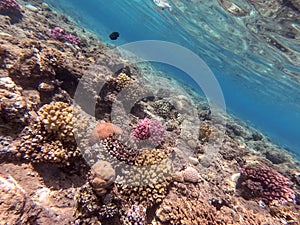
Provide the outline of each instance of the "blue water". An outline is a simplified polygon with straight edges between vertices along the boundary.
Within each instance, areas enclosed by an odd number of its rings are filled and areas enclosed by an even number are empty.
[[[234,18],[217,5],[216,1],[211,1],[209,6],[202,1],[172,1],[174,7],[172,12],[160,10],[151,0],[132,0],[128,1],[120,0],[91,0],[87,1],[77,0],[62,0],[58,1],[48,0],[46,2],[70,16],[83,27],[99,35],[103,41],[117,45],[143,40],[161,40],[173,42],[192,50],[203,59],[214,73],[222,89],[225,98],[227,110],[242,119],[246,121],[266,134],[276,143],[300,155],[300,84],[292,79],[289,74],[299,74],[299,68],[295,65],[291,65],[287,59],[255,37],[242,25],[244,21],[240,18]],[[185,76],[179,71],[160,64],[160,69],[166,71],[170,76],[179,77]],[[120,31],[120,38],[116,41],[111,41],[108,36],[113,31]],[[190,81],[185,80],[192,85],[196,85]],[[248,23],[254,19],[250,17]]]

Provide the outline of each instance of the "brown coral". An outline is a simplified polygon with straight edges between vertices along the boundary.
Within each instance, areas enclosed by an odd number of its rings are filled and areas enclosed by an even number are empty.
[[[168,186],[170,181],[170,176],[172,167],[169,159],[168,161],[167,155],[159,150],[156,149],[152,150],[143,151],[138,157],[135,163],[138,166],[134,167],[130,167],[129,170],[125,170],[123,175],[116,181],[117,183],[118,190],[124,200],[129,202],[133,204],[137,204],[149,207],[162,202],[162,201],[166,195]]]
[[[199,201],[195,199],[189,199],[183,196],[179,196],[172,194],[165,199],[156,212],[156,216],[160,222],[164,224],[177,225],[185,224],[186,225],[193,225],[197,224],[206,225],[225,225],[229,224],[227,220],[223,218],[217,210],[213,206],[209,205],[209,203],[202,200]]]
[[[212,130],[211,126],[207,125],[202,125],[201,127],[200,125],[199,132],[199,140],[203,143],[208,142],[211,134],[212,132]]]
[[[91,169],[91,176],[90,183],[97,195],[102,196],[107,193],[107,189],[112,185],[115,179],[116,173],[115,175],[115,170],[114,170],[109,162],[105,161],[99,161],[93,165]]]
[[[0,80],[0,117],[5,123],[12,122],[18,123],[22,123],[26,122],[26,117],[27,116],[29,110],[30,110],[26,102],[26,100],[22,94],[22,88],[18,87],[13,81],[10,77],[1,77]]]

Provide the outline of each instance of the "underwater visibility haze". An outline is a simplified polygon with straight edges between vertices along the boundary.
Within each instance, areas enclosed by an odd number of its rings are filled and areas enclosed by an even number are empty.
[[[296,225],[300,223],[300,0],[84,0],[0,0],[0,224],[115,225]]]
[[[276,143],[300,155],[300,110],[299,67],[300,63],[299,48],[299,26],[297,22],[299,18],[299,11],[288,11],[289,7],[284,8],[285,4],[271,3],[263,5],[263,1],[203,1],[199,0],[187,1],[168,1],[171,8],[166,7],[163,11],[154,1],[128,1],[116,0],[109,2],[102,0],[93,0],[85,2],[77,0],[71,1],[63,0],[58,2],[49,0],[47,2],[68,16],[72,17],[81,25],[98,34],[105,41],[116,45],[143,40],[159,40],[173,42],[189,49],[200,56],[208,65],[215,75],[223,91],[227,108],[232,113],[251,124],[266,134]],[[180,72],[166,66],[163,70],[169,75],[175,77],[185,77]],[[109,34],[114,31],[118,31],[120,35],[119,39],[113,43],[109,38]],[[196,87],[191,81],[186,82]]]

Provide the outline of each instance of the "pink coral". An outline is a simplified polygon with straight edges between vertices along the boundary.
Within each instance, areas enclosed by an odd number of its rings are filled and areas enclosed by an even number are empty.
[[[13,0],[0,0],[0,8],[1,12],[3,10],[15,10],[19,11],[20,9],[20,7],[17,1]]]
[[[143,118],[145,119],[140,120],[135,128],[132,133],[132,137],[137,141],[146,140],[150,142],[148,143],[155,145],[160,144],[163,140],[165,132],[165,129],[160,121],[147,118]]]
[[[63,29],[59,27],[56,27],[51,30],[50,35],[53,39],[63,42],[67,42],[76,45],[78,45],[80,42],[79,38],[74,35],[70,34],[71,33],[66,33]]]
[[[10,17],[12,23],[18,22],[21,20],[22,16],[21,8],[16,0],[0,0],[0,14],[6,15]]]
[[[278,200],[282,202],[295,202],[295,194],[293,190],[289,188],[290,184],[289,179],[285,177],[273,169],[269,167],[265,166],[248,166],[250,167],[243,168],[241,172],[241,176],[238,183],[237,187],[241,189],[243,197],[248,198],[261,198],[264,202],[268,203],[274,200]]]

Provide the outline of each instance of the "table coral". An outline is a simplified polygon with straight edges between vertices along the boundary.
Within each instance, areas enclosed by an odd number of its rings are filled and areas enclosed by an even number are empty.
[[[289,179],[283,176],[283,175],[271,168],[266,166],[249,166],[242,169],[240,177],[238,181],[237,186],[241,191],[241,195],[247,199],[258,198],[262,200],[268,204],[274,200],[278,200],[282,202],[295,202],[295,195],[294,191],[290,187],[290,183]]]

